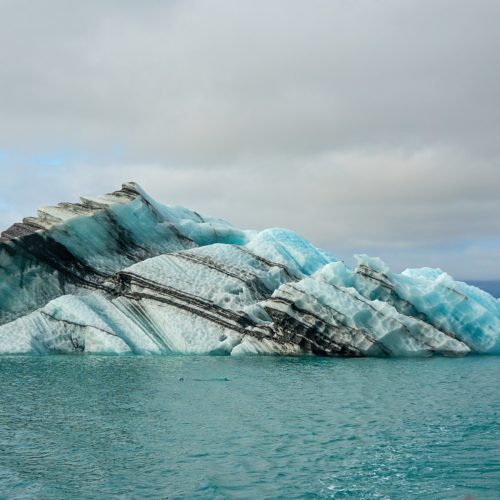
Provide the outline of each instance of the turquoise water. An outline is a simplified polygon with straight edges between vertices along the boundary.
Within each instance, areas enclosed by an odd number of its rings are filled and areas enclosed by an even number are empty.
[[[0,496],[4,498],[125,498],[150,497],[173,498],[463,498],[469,494],[478,499],[498,498],[500,491],[500,358],[472,356],[461,359],[363,359],[187,357],[100,357],[76,356],[0,357]]]

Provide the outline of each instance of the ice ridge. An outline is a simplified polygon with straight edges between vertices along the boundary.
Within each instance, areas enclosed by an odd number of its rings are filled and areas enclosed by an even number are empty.
[[[120,190],[98,197],[82,197],[80,203],[65,203],[40,209],[37,217],[29,217],[5,230],[0,236],[0,354],[86,353],[91,354],[157,354],[180,353],[213,354],[265,354],[342,356],[396,356],[465,355],[469,353],[500,354],[500,300],[475,287],[456,281],[441,270],[423,268],[394,273],[379,259],[357,254],[354,270],[292,231],[275,228],[258,232],[239,229],[224,221],[177,206],[161,205],[134,183],[125,183]]]

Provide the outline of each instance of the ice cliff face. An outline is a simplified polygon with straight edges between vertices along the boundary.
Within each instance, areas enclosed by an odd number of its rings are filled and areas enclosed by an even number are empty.
[[[260,232],[240,230],[221,220],[204,216],[183,208],[158,204],[135,183],[127,183],[118,191],[98,198],[82,198],[80,204],[65,203],[39,210],[38,217],[25,219],[2,233],[0,240],[0,353],[39,353],[162,354],[166,353],[323,355],[328,356],[417,356],[437,354],[500,353],[500,301],[474,287],[455,281],[442,271],[430,269],[408,270],[401,274],[392,273],[381,260],[357,255],[357,267],[352,269],[291,231],[273,228]]]

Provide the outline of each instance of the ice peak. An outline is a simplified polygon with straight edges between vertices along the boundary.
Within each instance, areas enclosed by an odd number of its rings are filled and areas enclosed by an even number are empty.
[[[125,182],[119,190],[98,197],[82,197],[80,203],[64,203],[39,209],[37,217],[29,217],[5,231],[0,238],[0,353],[50,353],[54,352],[123,353],[310,354],[329,356],[396,356],[463,355],[469,352],[500,354],[500,301],[478,289],[457,281],[440,270],[424,269],[393,273],[381,259],[358,254],[354,270],[292,231],[275,227],[260,232],[241,230],[224,221],[182,207],[159,204],[135,182]]]

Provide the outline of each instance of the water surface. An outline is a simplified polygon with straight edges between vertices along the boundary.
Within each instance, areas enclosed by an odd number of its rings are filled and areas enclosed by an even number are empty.
[[[0,496],[10,498],[100,498],[113,497],[212,498],[462,498],[469,494],[479,499],[497,498],[500,493],[500,400],[499,396],[500,368],[499,357],[471,356],[460,359],[338,359],[250,357],[98,357],[96,356],[0,357]]]

